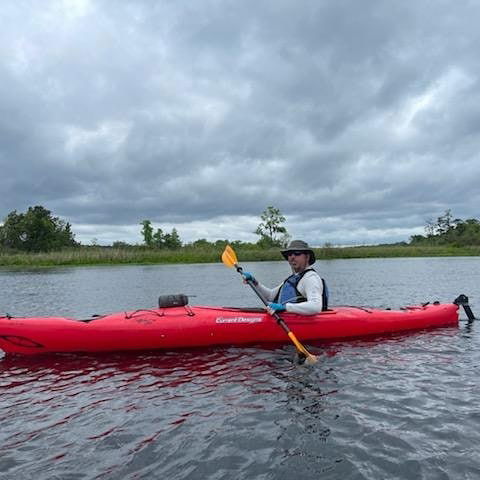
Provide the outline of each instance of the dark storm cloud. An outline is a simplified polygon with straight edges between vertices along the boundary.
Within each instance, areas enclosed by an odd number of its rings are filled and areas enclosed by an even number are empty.
[[[476,217],[479,140],[476,134],[480,122],[478,6],[471,2],[426,1],[402,3],[374,1],[288,1],[127,2],[74,0],[37,2],[12,0],[1,3],[0,113],[0,187],[3,191],[0,216],[40,203],[70,221],[82,241],[94,237],[106,242],[115,240],[140,241],[138,223],[146,217],[165,228],[177,227],[184,238],[251,238],[260,213],[269,204],[280,208],[287,218],[288,231],[316,243],[378,242],[407,239],[411,234],[420,233],[425,221],[450,207],[457,218]]]

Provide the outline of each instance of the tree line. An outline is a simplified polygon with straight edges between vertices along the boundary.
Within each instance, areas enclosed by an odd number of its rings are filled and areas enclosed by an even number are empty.
[[[20,213],[15,210],[9,213],[0,227],[0,246],[3,250],[25,252],[42,252],[60,250],[64,248],[81,247],[81,243],[76,241],[70,223],[53,215],[51,211],[42,206],[28,207],[26,213]],[[284,224],[286,220],[278,208],[269,205],[260,215],[260,222],[254,233],[259,236],[258,241],[253,243],[240,241],[218,240],[211,242],[204,238],[188,243],[183,243],[175,227],[169,233],[160,228],[154,228],[151,221],[147,219],[140,222],[141,228],[140,234],[144,243],[133,245],[120,241],[115,242],[110,246],[118,248],[133,248],[137,247],[174,250],[184,247],[220,249],[230,242],[236,248],[266,249],[276,247],[283,247],[288,243],[290,236]],[[480,221],[474,218],[464,220],[453,217],[450,208],[435,220],[428,219],[425,226],[425,235],[412,235],[409,242],[400,242],[405,245],[418,246],[426,246],[445,245],[462,247],[480,245]]]
[[[25,213],[19,213],[15,210],[9,213],[0,227],[0,248],[23,252],[45,252],[74,247],[82,247],[81,243],[76,241],[70,223],[52,215],[51,211],[42,206],[29,207]],[[259,248],[282,247],[286,245],[290,237],[284,224],[286,220],[279,209],[269,205],[261,214],[261,221],[254,233],[260,236],[259,240],[255,243],[237,241],[219,240],[212,242],[202,238],[188,244],[183,243],[177,230],[173,228],[170,232],[165,232],[160,228],[155,229],[150,220],[146,219],[140,222],[142,228],[140,233],[143,239],[142,247],[160,249],[169,249],[173,250],[188,246],[196,248],[219,248],[230,242],[237,247],[245,246]],[[112,247],[123,248],[134,248],[140,245],[131,245],[122,241],[113,242]]]
[[[15,210],[9,213],[0,227],[0,246],[13,250],[32,252],[49,251],[61,249],[67,247],[74,247],[78,245],[74,238],[70,223],[66,222],[58,217],[53,217],[51,211],[41,206],[29,207],[25,213],[19,213]]]
[[[459,218],[454,218],[450,209],[447,209],[444,214],[440,216],[435,220],[431,219],[427,220],[425,228],[426,235],[415,235],[410,238],[410,245],[418,246],[421,245],[448,245],[461,247],[468,246],[480,245],[480,220],[473,218],[463,220]]]

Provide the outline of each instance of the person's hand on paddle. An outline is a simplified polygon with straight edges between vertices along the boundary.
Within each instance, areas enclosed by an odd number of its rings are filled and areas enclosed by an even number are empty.
[[[257,286],[258,282],[252,274],[248,272],[242,272],[243,280],[244,278],[244,283],[248,283],[250,282]]]
[[[280,313],[286,311],[286,307],[282,304],[271,302],[269,304],[268,302],[267,309],[268,313],[272,315],[276,313]]]

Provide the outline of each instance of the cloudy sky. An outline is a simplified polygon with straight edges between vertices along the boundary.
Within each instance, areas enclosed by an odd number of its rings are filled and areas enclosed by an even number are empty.
[[[479,218],[480,142],[480,1],[419,0],[402,2],[379,0],[158,0],[2,0],[0,4],[0,220],[13,210],[24,211],[30,206],[42,205],[72,224],[77,241],[107,244],[117,240],[141,243],[140,222],[145,219],[167,231],[175,226],[184,242],[202,238],[253,241],[261,212],[271,204],[285,215],[288,232],[314,245],[394,242],[404,240],[423,231],[425,223],[451,209],[454,218]]]

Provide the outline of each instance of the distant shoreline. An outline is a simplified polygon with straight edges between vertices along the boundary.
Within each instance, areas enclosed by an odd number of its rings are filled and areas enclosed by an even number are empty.
[[[0,267],[43,267],[66,266],[105,265],[151,264],[181,264],[204,263],[219,263],[223,248],[198,248],[186,246],[176,250],[170,250],[139,247],[116,248],[112,247],[80,247],[45,253],[12,253],[0,252]],[[318,260],[373,258],[463,256],[480,256],[480,246],[459,247],[451,246],[420,246],[398,245],[382,245],[378,246],[330,247],[314,248]],[[235,249],[240,262],[283,260],[278,249],[269,249],[265,250],[239,247]]]

